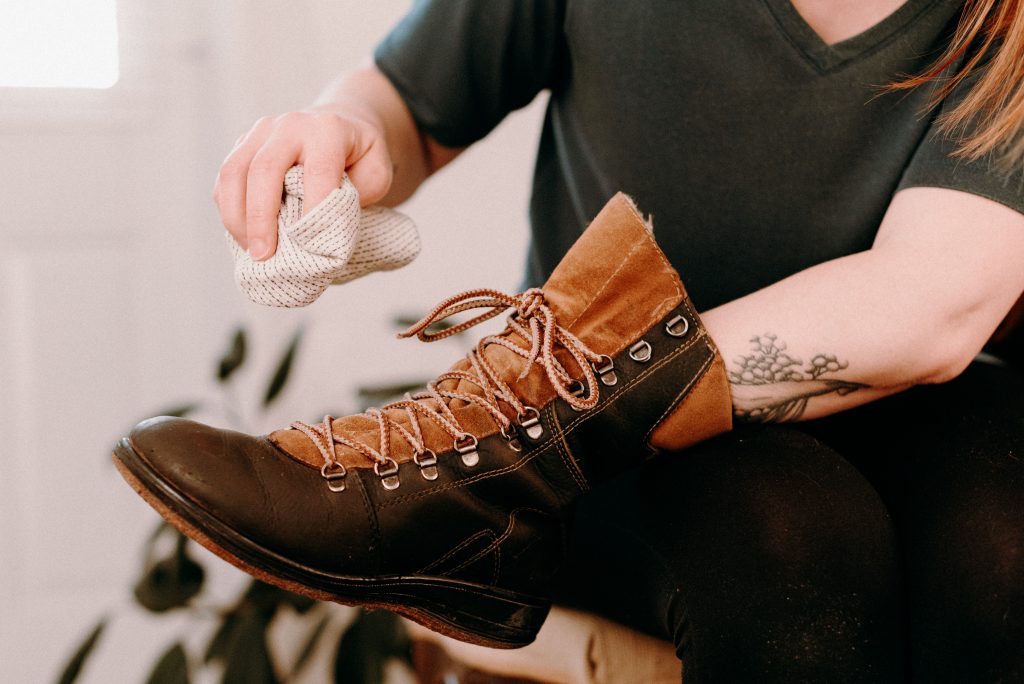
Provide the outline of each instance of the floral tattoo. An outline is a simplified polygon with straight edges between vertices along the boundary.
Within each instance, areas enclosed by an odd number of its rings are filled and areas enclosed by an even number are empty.
[[[830,394],[844,396],[869,385],[822,377],[848,368],[848,362],[840,361],[835,355],[820,353],[815,355],[808,364],[786,353],[787,345],[770,332],[751,338],[751,354],[734,360],[736,369],[727,373],[733,389],[734,416],[740,421],[761,423],[792,421],[802,418],[810,398]]]

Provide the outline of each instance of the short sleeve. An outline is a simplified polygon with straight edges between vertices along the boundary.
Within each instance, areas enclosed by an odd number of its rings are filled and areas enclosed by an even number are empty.
[[[897,189],[926,186],[946,188],[963,191],[985,197],[1001,203],[1024,214],[1024,170],[1019,162],[1013,171],[1009,172],[998,163],[998,153],[989,153],[974,161],[954,155],[959,140],[939,131],[934,119],[904,173]],[[961,83],[941,104],[937,115],[950,110],[960,102],[976,81],[976,75],[972,75]]]
[[[564,61],[563,0],[418,0],[411,11],[378,46],[374,55],[377,66],[389,78],[405,101],[421,129],[443,145],[454,147],[465,146],[485,136],[510,112],[527,104],[541,91],[552,86]]]

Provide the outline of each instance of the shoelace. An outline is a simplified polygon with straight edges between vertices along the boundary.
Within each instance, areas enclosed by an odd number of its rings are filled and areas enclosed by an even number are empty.
[[[477,437],[463,429],[448,403],[457,399],[482,408],[494,419],[502,435],[511,442],[514,438],[508,432],[513,421],[500,409],[499,401],[513,408],[520,425],[538,418],[537,409],[522,402],[488,362],[483,352],[488,344],[498,344],[527,360],[518,380],[524,379],[535,365],[541,366],[558,395],[577,411],[592,408],[598,401],[597,375],[591,364],[611,360],[592,351],[574,335],[558,324],[540,289],[533,288],[517,295],[509,295],[496,290],[480,289],[460,293],[445,300],[399,336],[403,338],[415,336],[423,342],[432,342],[449,337],[492,318],[513,307],[516,311],[508,317],[508,328],[530,343],[529,349],[522,347],[505,334],[486,336],[467,355],[470,369],[447,371],[428,384],[424,390],[378,408],[371,408],[359,415],[375,419],[378,424],[380,450],[333,432],[333,416],[327,415],[319,426],[295,420],[291,426],[301,431],[314,443],[325,461],[321,473],[329,482],[344,479],[346,468],[337,458],[336,444],[346,445],[375,462],[374,469],[382,478],[397,474],[398,462],[390,456],[392,428],[413,448],[415,462],[422,468],[436,464],[436,456],[425,444],[419,422],[419,415],[432,420],[453,438],[455,449],[463,454],[476,449]],[[489,309],[466,321],[435,332],[428,330],[431,325],[476,307]],[[556,344],[567,350],[583,374],[583,384],[573,379],[555,355]],[[440,388],[439,384],[447,380],[466,381],[480,388],[482,395]],[[411,431],[388,415],[388,410],[405,410]]]

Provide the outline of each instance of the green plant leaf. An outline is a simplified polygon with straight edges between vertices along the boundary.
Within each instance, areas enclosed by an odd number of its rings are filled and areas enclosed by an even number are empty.
[[[192,402],[169,407],[158,412],[154,415],[177,417],[183,417],[192,413],[198,409],[201,405],[199,402]]]
[[[292,605],[295,600],[316,603],[312,599],[308,599],[260,581],[253,579],[249,583],[235,605],[224,613],[221,623],[211,639],[204,656],[206,662],[225,660],[233,648],[247,615],[257,615],[268,624],[272,620],[281,604]]]
[[[242,366],[246,358],[247,344],[246,334],[244,328],[239,327],[235,331],[230,345],[228,349],[220,359],[218,364],[217,377],[220,382],[226,382],[237,369]]]
[[[268,621],[275,615],[279,605],[286,600],[291,593],[272,585],[253,579],[240,600],[238,610],[248,609],[260,612]]]
[[[185,606],[202,588],[206,571],[187,553],[187,539],[175,530],[177,536],[175,549],[171,556],[159,560],[147,559],[146,570],[134,588],[134,595],[138,603],[151,612],[160,613]],[[161,528],[150,540],[150,548],[155,542]]]
[[[364,386],[357,388],[357,396],[361,406],[378,406],[392,400],[399,399],[407,392],[415,392],[423,389],[429,380],[425,380],[418,382],[399,383],[391,385],[371,386]]]
[[[239,625],[239,613],[235,611],[228,611],[224,616],[220,625],[208,645],[204,657],[205,662],[223,661],[227,656]]]
[[[356,619],[343,634],[339,642],[334,665],[334,681],[346,684],[379,684],[383,681],[385,665],[388,660],[395,657],[407,659],[411,647],[409,638],[399,618],[391,612],[361,610]]]
[[[301,615],[305,613],[319,602],[314,599],[281,589],[279,589],[280,595],[279,603],[289,606]]]
[[[240,613],[238,625],[226,656],[222,684],[276,684],[278,681],[266,641],[266,633],[270,620],[264,615],[253,610]]]
[[[76,650],[64,668],[58,680],[59,684],[70,684],[76,680],[98,641],[107,624],[107,618],[102,618],[98,623],[90,632]]]
[[[186,654],[182,642],[177,642],[162,655],[148,677],[145,684],[189,684],[190,681]]]
[[[395,316],[392,320],[393,323],[401,332],[408,329],[419,322],[420,318],[409,314],[402,314]],[[456,323],[450,320],[442,320],[444,321],[434,322],[428,328],[433,332],[439,332],[447,329],[453,327]]]
[[[283,356],[279,362],[266,391],[263,402],[264,407],[269,406],[279,395],[283,389],[288,379],[294,361],[295,355],[300,344],[304,333],[303,329],[299,328],[295,333]]]
[[[303,645],[296,658],[291,671],[288,677],[288,681],[295,679],[310,658],[319,642],[330,620],[330,614],[324,614],[310,631]]]

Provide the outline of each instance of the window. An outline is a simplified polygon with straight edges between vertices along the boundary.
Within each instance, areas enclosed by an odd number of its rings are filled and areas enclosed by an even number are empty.
[[[118,42],[116,0],[7,0],[3,5],[3,17],[0,23],[0,87],[43,88],[77,88],[104,89],[114,85],[119,77]]]

